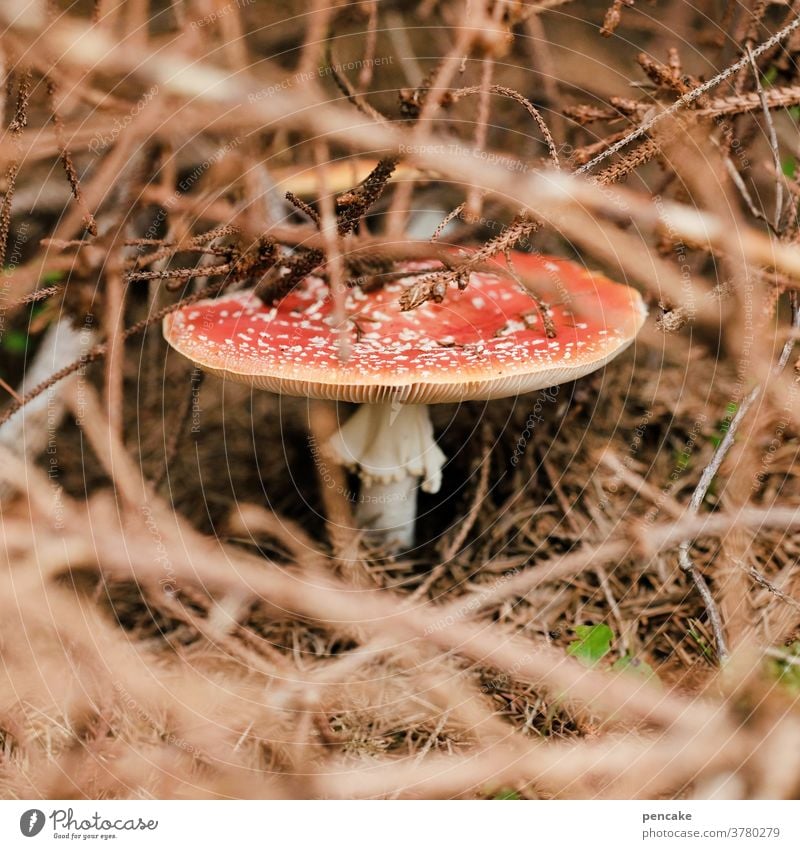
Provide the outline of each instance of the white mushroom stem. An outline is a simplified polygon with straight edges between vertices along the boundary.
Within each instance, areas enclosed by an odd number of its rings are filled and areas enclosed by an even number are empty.
[[[397,402],[383,404],[365,404],[350,418],[330,440],[329,447],[335,459],[349,468],[357,470],[361,481],[361,489],[356,517],[363,528],[382,536],[387,545],[396,549],[413,546],[418,486],[425,492],[436,493],[441,487],[441,471],[446,458],[436,444],[427,405],[403,405]]]
[[[407,475],[398,480],[385,483],[373,481],[369,484],[362,483],[355,512],[355,517],[359,525],[369,533],[380,537],[389,549],[399,551],[413,547],[417,509],[417,497],[418,479]]]
[[[78,374],[73,374],[54,385],[19,410],[0,429],[0,445],[29,460],[33,460],[46,450],[50,453],[49,476],[53,481],[56,470],[56,432],[64,416],[66,407],[64,398],[67,388],[78,379]],[[18,395],[23,396],[31,389],[48,379],[61,367],[85,354],[94,342],[97,334],[87,327],[79,330],[74,328],[68,319],[61,319],[51,324],[44,336],[36,354],[27,365],[22,382],[18,389]],[[15,489],[9,482],[0,482],[0,500],[5,498]]]

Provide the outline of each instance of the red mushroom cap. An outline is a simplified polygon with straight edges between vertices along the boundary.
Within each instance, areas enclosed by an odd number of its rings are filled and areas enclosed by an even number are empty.
[[[348,295],[350,350],[347,360],[340,359],[339,335],[331,323],[332,304],[325,281],[312,275],[274,306],[267,306],[248,290],[191,305],[166,316],[162,330],[169,344],[206,371],[261,388],[296,396],[369,403],[391,400],[422,404],[505,397],[571,381],[601,367],[632,342],[647,313],[639,293],[569,261],[520,253],[512,255],[515,269],[535,284],[535,290],[550,308],[549,320],[556,336],[549,338],[533,297],[503,270],[506,263],[498,261],[498,272],[473,272],[466,290],[449,289],[442,303],[429,303],[408,312],[400,311],[398,297],[418,276],[395,280],[368,294],[356,288]],[[409,270],[438,267],[437,263],[410,262],[403,266]]]

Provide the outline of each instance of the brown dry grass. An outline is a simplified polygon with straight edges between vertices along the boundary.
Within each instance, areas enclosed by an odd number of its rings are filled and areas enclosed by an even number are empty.
[[[720,30],[703,29],[716,4],[668,4],[655,10],[593,4],[441,3],[315,4],[312,12],[289,3],[86,3],[37,21],[44,4],[23,0],[0,9],[7,86],[0,238],[8,270],[2,283],[3,340],[21,332],[32,340],[57,319],[92,320],[104,345],[50,403],[71,413],[34,421],[27,433],[40,455],[1,449],[0,795],[18,798],[492,797],[510,787],[525,798],[794,797],[798,792],[800,737],[794,653],[800,623],[798,519],[795,285],[800,273],[796,179],[775,169],[796,154],[797,38],[759,50],[792,17],[782,5],[732,9]],[[230,263],[227,285],[254,285],[262,276],[251,249],[265,232],[281,243],[324,250],[338,275],[369,233],[387,251],[427,209],[443,214],[465,202],[447,240],[479,246],[474,262],[517,242],[584,261],[644,290],[652,316],[633,348],[602,372],[557,392],[435,410],[435,425],[450,462],[441,494],[423,498],[417,549],[398,559],[370,549],[350,525],[349,481],[338,469],[317,469],[309,450],[346,410],[253,392],[209,378],[200,386],[187,364],[167,352],[156,327],[121,335],[179,297],[163,280],[125,277],[144,268],[128,241],[157,238],[186,247],[146,263],[151,272],[192,267],[197,235],[223,225],[209,261]],[[276,200],[275,179],[313,203],[317,184],[341,192],[355,183],[331,158],[398,154],[404,161],[359,234],[339,243]],[[613,651],[590,670],[566,654],[576,625],[600,623],[614,629]],[[333,85],[321,42],[335,36],[337,62],[384,59],[345,71],[353,89],[347,99]],[[699,82],[746,58],[748,45],[771,85],[763,89],[747,65],[698,97]],[[568,175],[681,99],[685,103],[576,179]],[[10,389],[22,378],[26,361],[4,340],[2,378]],[[611,669],[623,655],[653,668],[655,677]],[[400,122],[396,91],[422,85]],[[561,172],[557,176],[542,130],[551,133]],[[229,243],[241,247],[248,263],[235,265]],[[40,289],[42,308],[20,301]],[[329,225],[331,198],[318,207]]]

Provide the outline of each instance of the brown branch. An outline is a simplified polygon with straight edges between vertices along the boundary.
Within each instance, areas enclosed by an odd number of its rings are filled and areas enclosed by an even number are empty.
[[[543,136],[548,149],[549,155],[556,169],[560,169],[560,163],[557,149],[551,133],[542,115],[532,102],[515,90],[506,86],[494,84],[488,87],[488,91],[511,99],[520,104],[535,121]],[[451,93],[450,97],[455,101],[464,96],[482,92],[480,85],[458,89]]]
[[[598,164],[632,142],[644,137],[658,122],[700,99],[708,92],[750,64],[751,60],[750,56],[745,56],[721,72],[685,94],[668,107],[647,120],[626,136],[577,170],[578,174],[589,172]],[[800,25],[800,15],[752,51],[752,59],[757,58],[789,37]]]

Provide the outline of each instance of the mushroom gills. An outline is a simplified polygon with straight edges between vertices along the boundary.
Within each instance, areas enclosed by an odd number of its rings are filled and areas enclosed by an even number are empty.
[[[330,440],[328,446],[335,460],[358,473],[361,485],[356,517],[361,527],[380,536],[387,546],[397,550],[413,546],[418,486],[425,492],[437,493],[441,486],[441,471],[446,458],[435,442],[427,405],[404,405],[398,402],[376,404],[363,404]]]

